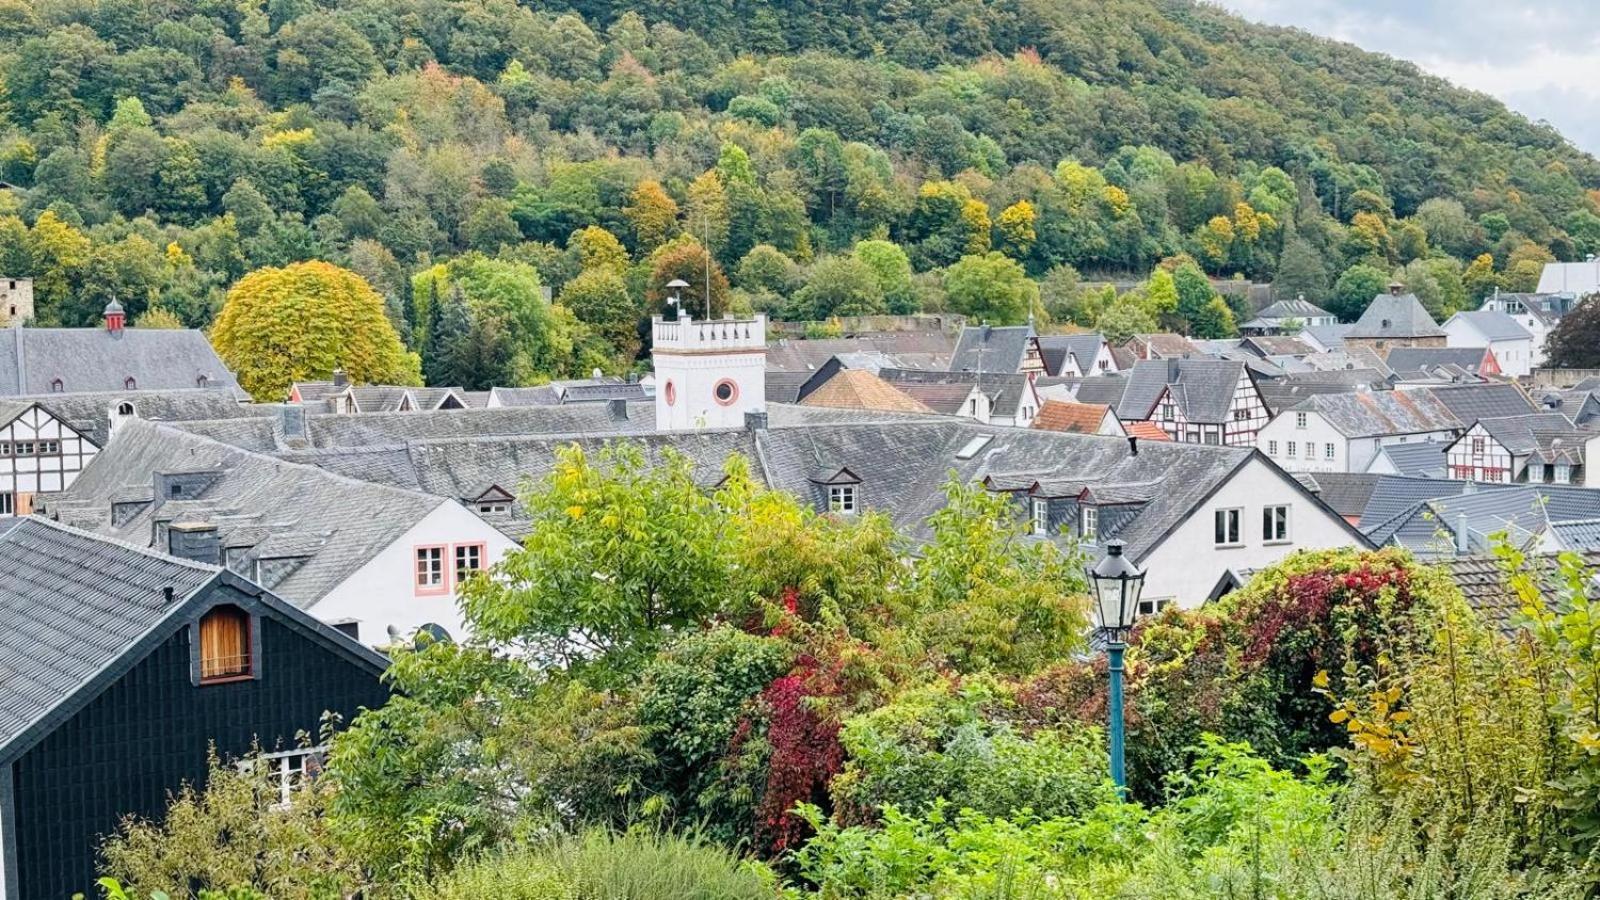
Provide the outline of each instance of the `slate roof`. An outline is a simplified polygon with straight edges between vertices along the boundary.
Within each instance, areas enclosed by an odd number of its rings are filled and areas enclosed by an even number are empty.
[[[1131,347],[1143,345],[1149,358],[1180,358],[1196,354],[1198,350],[1186,337],[1173,333],[1136,334],[1127,344]]]
[[[1321,500],[1342,516],[1359,521],[1366,508],[1380,476],[1363,473],[1320,472],[1310,474],[1315,485],[1313,489]]]
[[[941,330],[915,330],[909,331],[867,333],[848,337],[819,339],[780,338],[768,342],[767,372],[811,372],[820,368],[834,356],[868,355],[877,362],[870,368],[889,367],[915,369],[944,370],[951,368],[950,361],[957,344],[956,336]]]
[[[1464,517],[1468,550],[1479,551],[1488,548],[1490,534],[1509,530],[1514,543],[1524,543],[1536,535],[1547,533],[1564,536],[1558,526],[1566,524],[1565,538],[1581,540],[1600,536],[1600,530],[1593,523],[1600,519],[1600,492],[1575,486],[1535,484],[1495,485],[1461,481],[1383,477],[1379,482],[1362,520],[1362,529],[1376,543],[1395,543],[1425,555],[1450,555],[1456,552],[1455,545]]]
[[[1442,337],[1446,334],[1432,318],[1414,294],[1379,293],[1373,300],[1354,326],[1345,334],[1345,338],[1388,339],[1400,339],[1426,337]]]
[[[140,645],[164,638],[191,600],[201,597],[212,583],[233,578],[215,567],[184,561],[35,517],[0,520],[0,614],[7,626],[0,631],[0,754],[11,756],[27,748],[20,739],[71,713],[73,701],[86,702],[79,694],[97,683],[104,683],[141,658]],[[300,628],[370,667],[376,677],[385,664],[381,657],[331,629],[293,611],[270,593],[260,594],[260,602]]]
[[[1398,471],[1399,475],[1427,478],[1445,478],[1447,473],[1446,454],[1450,443],[1443,441],[1423,441],[1419,442],[1387,444],[1380,448],[1379,453],[1386,456]]]
[[[52,393],[54,380],[60,379],[63,392],[103,392],[127,390],[126,378],[134,377],[136,390],[189,390],[204,386],[248,400],[232,374],[217,355],[203,333],[194,330],[126,328],[114,334],[102,328],[13,328],[0,331],[0,395],[32,395]]]
[[[1458,320],[1469,325],[1489,341],[1506,341],[1531,340],[1532,334],[1508,315],[1497,311],[1477,310],[1456,312],[1445,325]]]
[[[1074,358],[1080,375],[1093,375],[1097,370],[1095,362],[1104,343],[1104,337],[1097,333],[1047,335],[1036,338],[1046,372],[1052,376],[1062,373],[1068,357]]]
[[[950,359],[949,372],[1016,373],[1020,371],[1034,333],[1032,325],[998,327],[986,325],[965,326]]]
[[[1257,388],[1270,414],[1275,415],[1284,410],[1291,408],[1312,396],[1354,392],[1358,387],[1338,382],[1310,382],[1285,379],[1263,379],[1257,382]]]
[[[797,403],[801,398],[801,390],[814,373],[807,371],[775,371],[769,368],[765,374],[765,394],[768,402]]]
[[[1483,615],[1486,621],[1509,637],[1521,633],[1521,628],[1514,624],[1514,618],[1520,611],[1520,601],[1510,589],[1501,561],[1490,555],[1471,555],[1452,558],[1441,563],[1471,607]],[[1554,606],[1560,599],[1564,588],[1559,575],[1558,556],[1551,553],[1536,553],[1527,555],[1525,571],[1533,576],[1533,581],[1545,603]],[[1590,550],[1580,553],[1593,596],[1594,573],[1600,565],[1600,550]]]
[[[1128,385],[1117,407],[1119,418],[1140,420],[1149,418],[1164,390],[1169,389],[1176,404],[1188,421],[1199,423],[1218,423],[1231,420],[1230,409],[1235,389],[1240,379],[1246,376],[1244,364],[1236,361],[1205,359],[1144,360],[1136,364],[1128,377]]]
[[[1282,320],[1287,319],[1304,319],[1329,317],[1333,314],[1302,298],[1295,298],[1276,301],[1257,312],[1257,318]]]
[[[1441,386],[1427,389],[1465,424],[1480,419],[1519,415],[1541,411],[1522,388],[1513,383],[1487,383],[1455,386]]]
[[[1031,426],[1036,429],[1082,434],[1098,434],[1100,426],[1110,409],[1109,405],[1080,403],[1055,400],[1046,400],[1041,407]]]
[[[1536,290],[1540,294],[1568,293],[1582,296],[1600,291],[1600,258],[1576,262],[1547,262],[1542,271]]]
[[[63,521],[140,546],[151,546],[158,522],[182,519],[216,524],[223,539],[233,527],[263,527],[272,535],[324,536],[322,548],[277,583],[263,585],[297,606],[309,607],[443,503],[439,497],[341,477],[317,467],[291,464],[275,457],[245,450],[170,426],[131,420],[66,490],[47,501],[48,510]],[[157,472],[216,472],[215,478],[184,500],[152,501],[125,520],[112,522],[110,505],[114,495],[150,487]],[[397,420],[440,413],[393,414]],[[327,419],[352,419],[360,416],[328,415]],[[243,567],[253,565],[254,553],[243,560]]]
[[[1318,413],[1345,437],[1409,434],[1427,432],[1460,430],[1463,426],[1461,420],[1429,390],[1359,392],[1328,394],[1311,397],[1291,409]]]
[[[848,369],[840,371],[801,401],[803,405],[812,406],[900,412],[931,413],[932,409],[866,369]]]
[[[1600,399],[1590,390],[1547,390],[1537,391],[1533,399],[1540,408],[1560,412],[1577,424],[1583,425],[1600,416]]]
[[[184,421],[229,418],[260,418],[277,414],[274,406],[241,403],[229,391],[190,388],[183,390],[157,391],[119,391],[100,393],[50,393],[12,398],[18,402],[37,403],[102,448],[109,439],[111,418],[121,403],[131,403],[138,418],[155,421]]]
[[[1309,345],[1297,337],[1289,336],[1264,335],[1244,338],[1240,343],[1240,349],[1254,351],[1255,355],[1263,357],[1278,356],[1305,356],[1317,352],[1316,348]]]
[[[1081,403],[1099,403],[1119,407],[1129,382],[1128,376],[1122,372],[1114,375],[1104,376],[1094,376],[1083,378],[1077,383],[1074,393],[1074,399]]]
[[[1567,418],[1559,413],[1544,412],[1524,415],[1483,419],[1478,422],[1493,439],[1514,455],[1545,454],[1555,454],[1556,448],[1552,448],[1552,443],[1564,440],[1569,449],[1581,454],[1583,442],[1588,435],[1573,426]],[[1560,461],[1570,461],[1563,457]],[[1553,455],[1550,461],[1556,461]]]
[[[1343,349],[1344,338],[1355,325],[1340,323],[1331,325],[1310,325],[1302,329],[1302,334],[1308,335],[1319,344],[1329,351]]]
[[[982,373],[975,371],[955,371],[943,372],[885,368],[878,371],[878,377],[915,397],[920,402],[936,410],[943,411],[927,392],[907,388],[912,385],[978,386],[990,399],[993,416],[1016,417],[1023,401],[1032,396],[1032,384],[1028,375],[991,370]]]
[[[1440,367],[1453,366],[1472,374],[1479,374],[1486,360],[1487,348],[1481,347],[1426,348],[1408,347],[1398,347],[1390,350],[1386,363],[1392,371],[1402,377],[1419,374],[1427,374]]]
[[[925,384],[921,383],[902,383],[895,386],[898,390],[933,412],[941,415],[952,416],[965,414],[969,398],[973,395],[974,388],[971,384],[955,383]]]
[[[560,393],[551,385],[547,384],[542,386],[510,388],[494,387],[490,389],[490,404],[497,407],[555,406],[561,404]]]

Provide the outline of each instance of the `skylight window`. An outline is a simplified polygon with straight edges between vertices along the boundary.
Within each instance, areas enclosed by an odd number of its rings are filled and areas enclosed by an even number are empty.
[[[968,460],[973,458],[990,444],[996,435],[990,434],[980,434],[972,439],[957,452],[956,458],[960,460]]]

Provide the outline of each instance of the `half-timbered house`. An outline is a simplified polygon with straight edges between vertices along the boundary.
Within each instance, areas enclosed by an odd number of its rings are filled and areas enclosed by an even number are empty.
[[[100,449],[97,445],[38,403],[26,401],[0,402],[0,453],[0,516],[27,515],[33,511],[34,499],[37,494],[60,491],[70,486],[81,471]]]
[[[1116,409],[1122,421],[1153,421],[1175,441],[1236,446],[1254,446],[1257,433],[1271,417],[1248,366],[1241,361],[1205,359],[1170,359],[1138,362],[1133,368]]]

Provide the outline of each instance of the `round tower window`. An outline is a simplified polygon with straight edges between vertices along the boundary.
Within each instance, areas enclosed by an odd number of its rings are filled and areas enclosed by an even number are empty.
[[[676,400],[676,387],[674,382],[670,379],[666,381],[664,389],[664,398],[668,406],[674,405]]]
[[[737,399],[738,393],[737,385],[731,379],[723,379],[716,383],[713,389],[714,398],[720,405],[729,406]]]

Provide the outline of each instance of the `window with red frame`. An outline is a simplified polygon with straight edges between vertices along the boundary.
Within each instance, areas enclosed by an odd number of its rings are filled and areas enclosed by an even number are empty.
[[[414,576],[416,589],[420,592],[443,592],[446,588],[444,562],[445,548],[441,546],[416,547],[415,554],[415,567]]]

